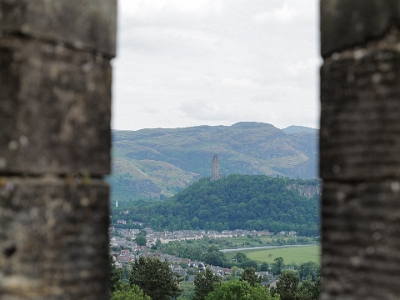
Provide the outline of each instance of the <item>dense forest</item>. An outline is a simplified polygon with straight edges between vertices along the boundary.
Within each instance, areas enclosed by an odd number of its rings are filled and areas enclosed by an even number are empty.
[[[263,175],[231,175],[212,182],[207,178],[203,178],[164,202],[159,201],[155,202],[136,202],[125,203],[118,208],[114,208],[114,218],[122,218],[128,221],[128,226],[134,222],[144,222],[157,231],[165,229],[171,231],[185,229],[218,230],[218,231],[239,229],[256,230],[268,230],[272,232],[287,231],[296,231],[299,235],[308,236],[319,234],[319,201],[320,195],[319,180],[290,179],[285,177],[271,177]]]

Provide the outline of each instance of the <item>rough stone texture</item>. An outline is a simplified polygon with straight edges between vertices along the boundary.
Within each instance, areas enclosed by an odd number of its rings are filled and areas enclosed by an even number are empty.
[[[0,0],[0,245],[0,300],[21,300],[108,299],[109,293],[108,231],[109,211],[109,186],[98,178],[109,173],[111,137],[110,127],[111,103],[111,71],[110,60],[115,54],[116,0]],[[76,173],[82,173],[82,178],[74,177]]]
[[[107,232],[109,215],[108,210],[109,186],[102,181],[85,179],[77,182],[75,178],[59,179],[49,177],[38,179],[0,178],[0,299],[4,300],[31,299],[61,299],[108,299],[108,239]]]
[[[324,180],[322,202],[322,265],[323,287],[321,299],[338,300],[400,299],[400,122],[400,33],[398,29],[400,25],[400,2],[392,0],[321,0],[321,52],[325,59],[321,71],[321,118],[320,141],[320,176]]]
[[[62,46],[29,39],[10,36],[4,36],[0,41],[0,172],[11,174],[19,173],[38,174],[50,172],[59,174],[84,172],[93,175],[109,174],[110,169],[110,155],[111,73],[111,67],[109,61],[93,54],[69,49]]]
[[[400,2],[396,0],[320,0],[321,20],[321,55],[326,58],[333,53],[358,45],[364,44],[372,38],[378,38],[385,34],[391,26],[395,25],[400,26]]]
[[[82,49],[90,51],[100,52],[110,57],[115,56],[116,40],[116,0],[59,0],[55,1],[33,0],[0,0],[0,31],[13,34],[22,34],[30,37],[47,40],[58,43],[65,43],[77,49]]]
[[[397,29],[393,29],[381,39],[368,43],[365,47],[344,51],[326,59],[321,69],[321,119],[320,142],[320,176],[326,180],[367,180],[400,176],[400,76],[400,34]]]
[[[333,183],[326,183],[323,188],[322,227],[322,248],[323,256],[322,260],[323,292],[320,299],[361,299],[365,300],[379,299],[396,300],[400,299],[400,211],[400,179],[374,183],[345,184]]]

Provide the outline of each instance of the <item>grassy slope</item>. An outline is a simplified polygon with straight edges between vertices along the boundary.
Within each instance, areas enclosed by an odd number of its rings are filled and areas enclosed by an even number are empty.
[[[260,263],[265,262],[269,263],[273,263],[275,258],[280,257],[284,258],[284,263],[295,263],[299,264],[304,263],[310,261],[320,264],[321,251],[320,246],[313,245],[315,246],[310,246],[298,247],[286,246],[285,248],[267,249],[263,250],[259,250],[239,251],[246,254],[248,258],[256,261]],[[236,252],[230,252],[228,257],[234,256]],[[271,256],[268,255],[271,254]]]

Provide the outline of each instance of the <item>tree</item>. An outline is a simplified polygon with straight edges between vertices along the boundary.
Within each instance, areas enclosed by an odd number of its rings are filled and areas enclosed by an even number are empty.
[[[300,284],[298,288],[296,300],[316,300],[319,298],[315,299],[314,296],[314,292],[315,286],[312,281],[306,280]]]
[[[268,300],[279,300],[279,295],[271,296],[269,292],[268,288],[261,286],[257,284],[253,287],[246,281],[239,281],[234,280],[225,282],[219,285],[215,285],[214,290],[206,296],[205,300]]]
[[[158,240],[157,238],[156,245],[157,250],[160,250],[162,246],[162,244],[159,238]]]
[[[210,246],[207,252],[202,255],[202,260],[207,264],[217,266],[224,266],[226,263],[226,258],[224,253],[220,251],[219,250],[215,245],[211,245],[213,246]]]
[[[194,300],[204,300],[207,294],[208,294],[212,291],[214,287],[214,283],[218,281],[218,279],[214,275],[211,269],[207,267],[205,271],[198,273],[195,277],[194,283],[195,287],[195,295],[193,299]]]
[[[262,280],[261,276],[258,276],[254,273],[257,271],[253,268],[246,268],[242,274],[241,278],[239,279],[242,281],[247,281],[251,286],[255,286],[256,283],[261,284],[261,280]]]
[[[122,269],[117,269],[114,261],[113,256],[109,255],[109,260],[110,278],[110,288],[111,292],[113,292],[118,289],[121,283]]]
[[[157,239],[155,244],[150,248],[153,250],[160,250],[162,247],[162,241],[161,243],[160,239]]]
[[[268,271],[269,269],[269,264],[265,262],[263,262],[260,267],[260,271]]]
[[[140,236],[142,236],[146,237],[147,235],[147,231],[143,229],[141,230],[140,231],[138,235]]]
[[[317,282],[313,282],[308,280],[303,281],[298,288],[298,293],[297,300],[318,300],[320,295],[321,289],[321,279],[320,277],[315,281]]]
[[[180,285],[181,290],[182,288],[182,292],[181,294],[177,299],[187,300],[188,299],[193,299],[195,294],[195,286],[190,282],[182,282]]]
[[[258,270],[258,263],[253,260],[251,260],[249,259],[245,261],[238,265],[240,266],[240,267],[244,269],[249,268],[255,268],[253,269]]]
[[[309,277],[312,281],[316,281],[317,279],[320,275],[320,269],[318,264],[314,262],[309,261],[309,262],[301,264],[298,269],[299,275],[302,280],[307,278]]]
[[[319,277],[314,284],[313,297],[314,297],[313,299],[317,300],[321,297],[319,297],[321,292],[322,286],[321,277]]]
[[[135,238],[135,242],[140,246],[146,246],[147,240],[145,236],[139,235]]]
[[[274,259],[274,263],[271,264],[271,270],[274,275],[278,275],[282,274],[282,273],[284,269],[284,261],[282,257],[278,257]]]
[[[279,294],[281,300],[318,300],[320,295],[321,287],[321,282],[319,277],[315,283],[309,280],[305,280],[299,284],[299,276],[292,271],[286,271],[280,275],[277,284],[277,288],[271,288],[271,295]]]
[[[299,282],[299,276],[297,275],[292,271],[285,271],[279,276],[279,280],[278,280],[276,289],[272,290],[271,288],[271,294],[275,294],[275,292],[279,294],[281,300],[295,300],[297,296],[297,289]]]
[[[143,290],[142,290],[137,286],[135,285],[131,286],[128,284],[123,284],[120,288],[120,289],[114,291],[111,296],[111,300],[151,300],[151,298],[145,294]]]
[[[121,282],[124,283],[129,283],[130,273],[130,269],[127,265],[123,265],[122,268]]]
[[[241,263],[247,260],[248,259],[246,255],[247,254],[245,254],[241,252],[237,252],[234,257],[234,259],[236,259],[238,263]]]
[[[224,266],[224,257],[223,253],[218,251],[219,252],[215,252],[205,253],[202,257],[203,261],[207,264],[217,266]]]
[[[237,275],[241,275],[244,270],[243,269],[236,266],[233,266],[232,269],[232,275],[233,277],[237,277]]]
[[[181,291],[178,286],[180,281],[182,281],[181,277],[177,274],[174,274],[170,268],[168,261],[161,261],[158,259],[154,259],[146,257],[141,257],[135,260],[132,267],[130,278],[130,283],[133,285],[138,285],[146,294],[150,296],[152,300],[166,300],[172,297],[180,296],[179,295]]]

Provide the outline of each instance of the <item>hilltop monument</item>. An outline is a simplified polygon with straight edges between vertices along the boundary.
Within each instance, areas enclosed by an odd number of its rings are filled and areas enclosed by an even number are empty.
[[[212,161],[212,175],[210,181],[212,181],[217,180],[221,178],[219,167],[219,160],[217,154],[215,154]]]

